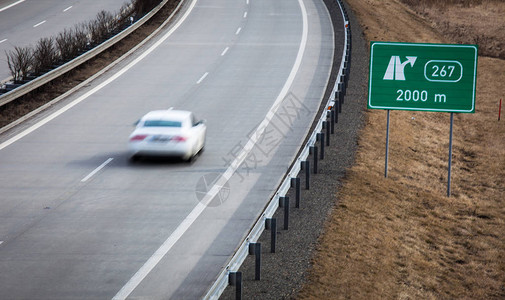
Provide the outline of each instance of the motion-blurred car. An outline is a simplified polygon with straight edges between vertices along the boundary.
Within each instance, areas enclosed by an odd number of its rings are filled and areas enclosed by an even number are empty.
[[[136,128],[130,136],[128,145],[132,161],[142,156],[172,156],[181,157],[183,160],[190,161],[204,148],[206,136],[206,126],[204,120],[197,120],[193,112],[169,109],[163,110],[152,111],[143,116],[136,124]]]

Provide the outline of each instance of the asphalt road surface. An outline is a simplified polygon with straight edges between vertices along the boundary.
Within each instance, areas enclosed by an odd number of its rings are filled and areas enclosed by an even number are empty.
[[[5,52],[14,50],[14,47],[34,46],[40,38],[44,38],[57,35],[66,28],[71,29],[77,24],[95,19],[97,13],[103,10],[113,13],[119,11],[120,8],[127,0],[13,0],[0,0],[0,81],[2,81],[10,76]]]
[[[124,299],[128,297],[148,299],[196,299],[204,295],[276,190],[306,135],[322,99],[333,59],[333,31],[328,12],[321,0],[217,0],[211,1],[194,0],[186,2],[175,23],[137,53],[79,92],[35,118],[0,136],[0,299]],[[148,111],[170,107],[191,110],[208,122],[207,143],[204,152],[191,164],[171,159],[144,159],[137,163],[129,162],[126,147],[127,138],[136,120]]]

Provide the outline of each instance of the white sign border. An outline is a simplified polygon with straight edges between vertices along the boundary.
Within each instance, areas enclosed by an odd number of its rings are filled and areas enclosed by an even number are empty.
[[[475,111],[475,97],[476,91],[477,69],[478,65],[477,61],[478,55],[478,47],[475,45],[445,44],[427,43],[412,43],[390,42],[373,42],[372,40],[371,44],[369,74],[368,106],[371,109],[397,110],[418,111],[423,111],[457,113],[471,113]],[[472,106],[470,110],[460,110],[454,109],[450,110],[446,109],[418,108],[413,107],[407,108],[401,107],[375,106],[371,105],[372,76],[373,60],[373,51],[376,45],[408,46],[437,47],[473,48],[475,53],[474,60],[473,92],[472,97]]]

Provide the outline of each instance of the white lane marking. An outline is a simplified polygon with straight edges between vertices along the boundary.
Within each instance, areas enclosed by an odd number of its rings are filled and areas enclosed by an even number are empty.
[[[221,54],[221,56],[223,56],[228,52],[229,48],[230,47],[226,47]]]
[[[243,18],[247,18],[247,16],[248,12],[244,12]]]
[[[65,12],[71,9],[73,6],[70,6],[66,8],[62,11]]]
[[[240,27],[239,27],[236,32],[235,34],[237,35],[241,32],[242,28]]]
[[[0,241],[0,245],[3,244],[3,241]]]
[[[94,88],[78,98],[42,120],[4,142],[0,144],[0,151],[46,124],[57,117],[89,97],[118,78],[138,63],[158,47],[180,27],[182,23],[193,9],[195,6],[197,0],[193,0],[192,4],[186,12],[172,28],[162,37],[148,49],[140,55],[134,60],[122,69],[118,71],[112,76]]]
[[[116,295],[112,300],[121,300],[126,299],[163,258],[183,235],[204,210],[208,204],[217,194],[225,184],[241,165],[255,145],[274,116],[281,103],[286,96],[294,81],[296,75],[300,67],[307,43],[308,29],[307,12],[302,0],[298,0],[302,13],[303,26],[302,37],[295,62],[287,79],[281,91],[266,116],[237,157],[216,182],[205,196],[180,224],[177,228],[125,285]]]
[[[0,8],[0,12],[1,12],[10,8],[25,1],[26,0],[20,0],[7,6],[2,8]]]
[[[246,0],[246,4],[249,5],[249,0]]]
[[[94,170],[81,180],[81,182],[86,182],[88,180],[102,169],[114,159],[112,158],[108,158],[107,160]]]
[[[0,40],[0,43],[2,43],[8,40],[6,39],[2,39],[4,40]]]
[[[35,28],[45,23],[47,21],[45,20],[43,21],[42,21],[34,25],[33,24],[33,28]]]
[[[207,73],[204,73],[200,79],[196,82],[196,84],[200,84],[209,74],[209,72],[205,72]]]

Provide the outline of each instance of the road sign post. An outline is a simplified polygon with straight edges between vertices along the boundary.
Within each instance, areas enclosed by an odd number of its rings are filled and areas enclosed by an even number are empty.
[[[477,45],[433,44],[411,43],[381,42],[371,42],[369,78],[369,93],[367,105],[369,109],[383,109],[388,111],[388,125],[386,141],[386,151],[385,176],[387,176],[389,133],[389,110],[402,110],[444,112],[451,112],[450,155],[452,151],[452,133],[453,113],[475,113],[475,98],[478,49]],[[450,197],[451,158],[449,157],[447,193]]]

